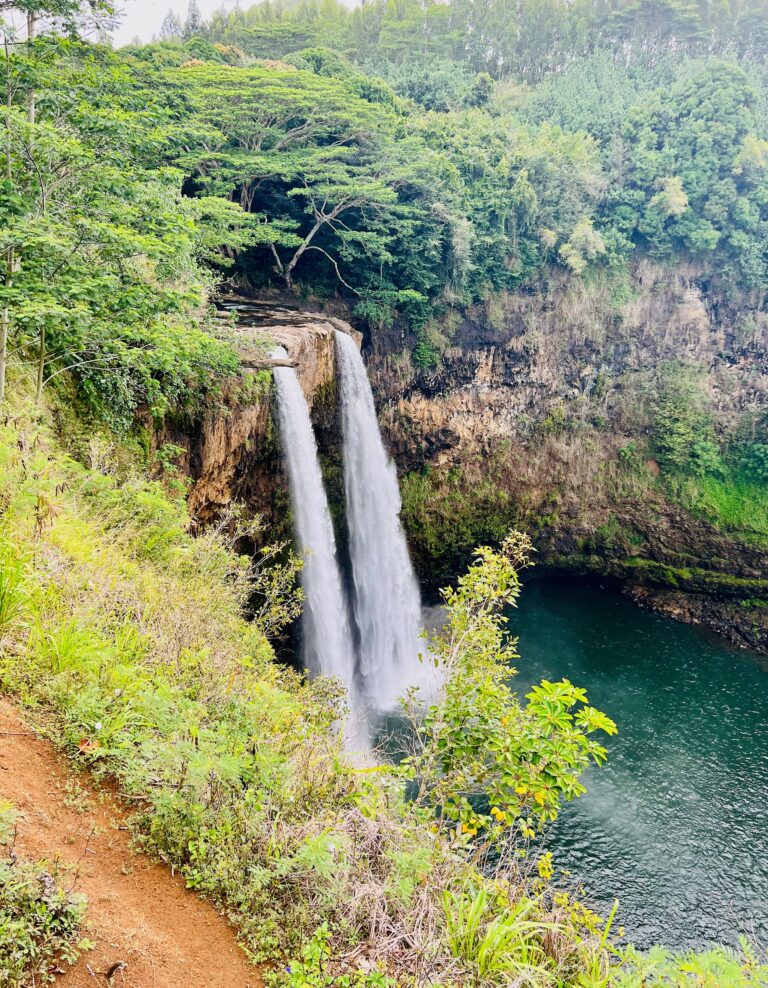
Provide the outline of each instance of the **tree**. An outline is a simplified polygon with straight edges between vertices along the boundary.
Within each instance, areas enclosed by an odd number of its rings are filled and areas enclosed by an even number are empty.
[[[183,38],[187,40],[200,34],[203,24],[202,19],[197,0],[189,0],[186,18],[184,22],[182,34]]]
[[[183,28],[180,20],[177,14],[171,9],[169,9],[163,21],[160,32],[160,36],[162,40],[171,40],[180,39],[183,35]]]
[[[0,251],[23,261],[11,282],[0,287],[0,303],[13,314],[8,326],[22,360],[35,350],[38,401],[45,384],[63,373],[72,373],[93,405],[116,425],[124,428],[139,400],[160,412],[197,380],[201,387],[206,375],[235,368],[232,350],[201,332],[194,322],[208,279],[196,264],[201,257],[225,265],[228,258],[217,253],[213,242],[246,243],[248,219],[234,203],[183,200],[179,192],[180,174],[166,168],[149,169],[163,99],[145,78],[146,89],[137,92],[135,71],[125,69],[117,56],[60,41],[57,59],[49,63],[40,117],[30,124],[23,107],[13,103],[6,113],[6,143],[0,160],[7,179],[0,200]],[[173,125],[169,109],[162,139],[169,140]]]
[[[36,117],[36,103],[34,45],[38,22],[42,19],[50,21],[51,25],[75,37],[89,15],[97,26],[106,24],[115,12],[112,0],[0,0],[0,22],[3,28],[4,75],[6,96],[5,109],[5,175],[9,194],[13,185],[14,151],[13,125],[12,121],[14,104],[20,94],[25,94],[28,124],[34,125]],[[0,311],[0,404],[4,400],[8,351],[8,338],[10,323],[10,306],[8,300],[13,289],[14,278],[20,268],[21,261],[14,245],[10,243],[4,251],[4,302]],[[26,22],[26,57],[22,57],[15,37],[11,37],[10,26],[2,20],[3,12],[22,11]]]
[[[444,682],[439,699],[426,711],[417,752],[403,763],[403,773],[418,784],[414,802],[418,812],[458,831],[465,839],[482,838],[493,842],[533,838],[536,826],[555,820],[562,800],[570,800],[586,791],[579,778],[591,763],[603,764],[607,750],[591,736],[598,731],[613,736],[617,728],[611,719],[587,704],[586,693],[566,680],[556,683],[545,681],[531,690],[524,705],[513,692],[509,680],[515,675],[516,643],[507,633],[505,609],[514,606],[520,593],[519,570],[528,565],[531,546],[527,536],[512,532],[498,552],[485,547],[477,550],[474,562],[455,588],[443,592],[450,619],[430,644],[430,655],[442,672]]]
[[[764,246],[768,222],[768,153],[760,136],[756,93],[744,72],[732,64],[713,62],[687,71],[683,69],[673,87],[637,104],[628,114],[623,133],[622,181],[612,182],[611,213],[620,217],[636,243],[657,257],[672,259],[687,255],[709,261],[732,290],[765,286],[768,275]]]
[[[303,200],[305,210],[312,222],[295,249],[291,248],[287,260],[282,260],[277,245],[271,245],[277,269],[284,280],[287,288],[292,289],[294,272],[303,255],[309,250],[319,251],[330,261],[340,281],[353,291],[341,275],[337,259],[327,250],[313,242],[323,230],[331,231],[342,242],[350,244],[354,241],[364,244],[370,255],[386,252],[385,239],[371,230],[352,230],[348,224],[349,214],[353,212],[361,216],[371,213],[379,215],[396,201],[396,194],[391,182],[381,176],[387,169],[373,170],[349,161],[345,151],[339,150],[331,156],[321,152],[311,161],[299,184],[287,191],[290,197]]]
[[[202,116],[213,129],[209,151],[196,150],[181,159],[194,169],[202,190],[229,193],[234,186],[243,209],[263,217],[264,245],[271,230],[273,237],[270,248],[275,270],[287,287],[293,288],[297,265],[310,255],[330,266],[338,280],[354,291],[359,290],[342,271],[342,262],[364,259],[367,268],[392,262],[387,248],[407,210],[397,191],[421,166],[416,158],[409,169],[403,143],[395,139],[396,117],[391,107],[362,98],[352,90],[356,82],[299,70],[200,66],[189,70],[190,86]],[[419,149],[430,160],[429,151],[421,145]]]

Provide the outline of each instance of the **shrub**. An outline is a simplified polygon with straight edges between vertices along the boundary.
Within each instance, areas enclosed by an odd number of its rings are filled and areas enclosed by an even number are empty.
[[[9,803],[0,803],[0,988],[21,988],[54,980],[54,971],[61,963],[73,963],[81,949],[88,943],[77,938],[85,909],[85,898],[62,889],[57,882],[56,877],[43,866],[22,860],[14,850],[14,841],[16,813]]]
[[[764,443],[754,443],[747,447],[742,460],[742,468],[748,479],[761,484],[768,484],[768,444]]]
[[[679,365],[670,365],[662,371],[653,402],[653,438],[657,459],[666,472],[683,471],[699,476],[714,475],[723,471],[718,447],[714,440],[711,418],[708,413],[702,384],[692,371]]]
[[[441,825],[453,826],[461,833],[499,843],[535,837],[535,827],[557,817],[561,799],[571,799],[586,791],[579,778],[590,763],[603,763],[607,750],[590,736],[599,731],[614,735],[617,727],[606,715],[587,705],[586,693],[566,680],[556,683],[545,681],[531,690],[524,706],[509,685],[517,652],[507,632],[503,609],[514,605],[520,593],[519,570],[528,564],[531,547],[528,537],[514,532],[497,552],[485,547],[477,550],[474,562],[455,588],[443,591],[449,617],[447,624],[432,637],[430,655],[442,669],[444,683],[439,700],[428,709],[419,736],[421,747],[401,768],[418,785],[413,804],[426,820],[436,816]]]

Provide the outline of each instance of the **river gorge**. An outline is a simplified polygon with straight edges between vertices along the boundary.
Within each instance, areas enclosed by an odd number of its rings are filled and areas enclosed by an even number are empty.
[[[567,805],[549,837],[559,865],[603,913],[619,897],[618,921],[637,945],[701,946],[709,942],[734,942],[738,932],[759,938],[768,933],[768,918],[760,891],[768,877],[768,749],[765,660],[742,645],[746,639],[762,644],[763,555],[760,547],[744,545],[668,501],[646,476],[605,481],[595,449],[580,431],[529,432],[519,452],[518,479],[509,481],[514,446],[500,459],[504,436],[520,432],[522,409],[510,420],[506,403],[532,384],[507,377],[510,357],[495,333],[486,361],[478,349],[451,357],[452,383],[428,385],[422,374],[407,384],[379,348],[367,353],[385,441],[397,457],[406,499],[404,514],[427,600],[468,556],[466,520],[452,516],[451,485],[466,510],[532,528],[539,551],[535,573],[601,573],[606,586],[559,582],[555,575],[527,581],[519,609],[511,614],[511,633],[520,636],[519,692],[541,679],[567,678],[588,690],[590,700],[619,723],[606,768],[588,772],[586,796]],[[307,400],[339,546],[343,585],[353,587],[357,578],[367,603],[362,617],[347,609],[363,654],[366,644],[358,629],[378,626],[382,644],[364,676],[342,673],[356,691],[368,682],[374,708],[393,709],[398,683],[407,680],[402,664],[417,651],[390,637],[412,625],[410,595],[396,586],[397,570],[408,582],[409,560],[386,562],[388,550],[371,548],[395,522],[375,505],[389,481],[366,463],[367,452],[380,442],[374,425],[345,446],[338,440],[345,428],[361,429],[360,405],[350,412],[350,378],[339,379],[339,346],[354,347],[355,333],[340,317],[252,301],[237,312],[245,341],[266,333],[296,370],[274,368],[275,376],[292,375]],[[274,526],[284,524],[288,485],[282,474],[281,452],[292,433],[270,433],[270,390],[252,400],[234,396],[228,418],[212,419],[193,434],[176,431],[199,475],[190,500],[202,519],[239,497],[267,514]],[[741,643],[740,647],[637,606],[628,597],[687,622],[710,624]],[[546,466],[559,471],[573,463],[572,491],[549,480],[549,495],[536,478]],[[429,483],[435,500],[417,507],[412,490]],[[487,520],[469,532],[474,541],[498,536]],[[444,541],[430,544],[424,528],[439,525]],[[371,625],[366,617],[376,599],[387,605]],[[350,545],[346,523],[351,509],[357,547]],[[538,418],[558,407],[556,394],[544,403]],[[595,498],[578,499],[592,477]],[[518,480],[527,476],[528,509]],[[294,519],[302,518],[294,489]],[[553,520],[541,523],[546,502]],[[385,545],[398,545],[395,527]],[[529,501],[539,498],[538,514]]]

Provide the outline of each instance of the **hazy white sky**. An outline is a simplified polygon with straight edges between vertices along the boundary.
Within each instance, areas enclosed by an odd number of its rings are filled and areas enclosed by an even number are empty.
[[[188,0],[121,0],[122,16],[119,28],[112,34],[115,47],[129,43],[137,36],[143,41],[150,41],[154,35],[159,35],[160,28],[167,12],[171,8],[182,20],[186,14]],[[207,18],[217,9],[223,6],[228,10],[235,6],[235,0],[197,0],[203,17]],[[249,6],[253,0],[243,0],[242,6]]]

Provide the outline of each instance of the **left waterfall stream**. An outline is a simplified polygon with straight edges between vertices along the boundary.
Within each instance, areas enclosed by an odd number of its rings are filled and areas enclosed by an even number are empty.
[[[367,734],[362,706],[358,699],[355,672],[355,654],[346,602],[337,555],[335,536],[318,457],[317,447],[307,402],[294,369],[282,366],[273,369],[276,384],[278,412],[284,457],[289,479],[297,547],[305,559],[301,577],[305,598],[302,620],[303,660],[310,672],[338,678],[347,690],[350,713],[344,731],[347,748],[357,750],[367,746]],[[286,351],[279,347],[272,354],[276,357],[287,357]]]

